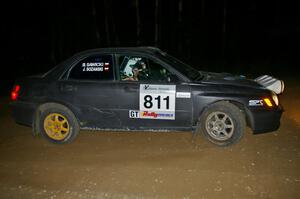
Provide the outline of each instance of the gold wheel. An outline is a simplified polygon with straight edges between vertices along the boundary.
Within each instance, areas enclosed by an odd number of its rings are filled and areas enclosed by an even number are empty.
[[[59,141],[63,140],[68,136],[70,132],[70,128],[69,123],[66,117],[61,114],[57,113],[51,113],[45,118],[44,123],[44,129],[46,133],[51,139]]]

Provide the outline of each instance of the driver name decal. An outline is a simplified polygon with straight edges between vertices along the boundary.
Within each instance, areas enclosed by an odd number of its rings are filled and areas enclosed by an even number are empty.
[[[103,70],[103,66],[104,68],[104,70],[108,70],[109,63],[100,63],[94,62],[96,63],[82,63],[82,69],[83,67],[82,71],[98,71],[102,72]]]

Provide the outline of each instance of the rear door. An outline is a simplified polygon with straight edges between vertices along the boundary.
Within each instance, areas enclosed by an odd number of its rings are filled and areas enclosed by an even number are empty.
[[[82,127],[97,129],[121,128],[121,124],[118,113],[118,93],[116,93],[118,87],[118,83],[115,79],[113,55],[109,54],[94,54],[83,58],[79,61],[70,69],[66,78],[59,81],[58,85],[60,99],[72,107],[81,123]]]

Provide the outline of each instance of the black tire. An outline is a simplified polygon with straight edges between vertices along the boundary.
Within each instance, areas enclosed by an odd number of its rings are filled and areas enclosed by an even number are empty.
[[[211,142],[219,146],[228,146],[232,144],[237,143],[242,137],[244,133],[246,125],[245,116],[238,107],[230,103],[225,101],[221,101],[213,104],[206,108],[199,118],[198,129],[204,136],[206,138]]]
[[[40,132],[42,135],[44,137],[49,141],[56,144],[60,144],[69,143],[73,141],[77,136],[79,132],[80,128],[77,120],[74,114],[66,107],[62,105],[54,103],[48,103],[43,105],[39,108],[39,110],[40,114],[38,123]],[[48,122],[53,125],[48,125],[47,121]],[[51,127],[53,127],[55,126],[55,130]],[[57,123],[55,123],[56,121],[57,119]],[[68,129],[68,132],[67,130],[63,129]],[[56,126],[54,125],[57,124]]]

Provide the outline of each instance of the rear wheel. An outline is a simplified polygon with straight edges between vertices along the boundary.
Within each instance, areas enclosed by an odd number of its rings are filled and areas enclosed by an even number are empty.
[[[67,108],[64,106],[57,104],[52,103],[50,104],[43,105],[43,108],[41,109],[41,113],[39,121],[39,128],[41,132],[42,135],[48,140],[53,143],[61,144],[66,143],[68,143],[74,140],[77,136],[79,132],[79,125],[76,118],[72,112]]]
[[[222,146],[227,146],[235,143],[240,140],[244,133],[246,124],[244,115],[243,114],[238,107],[228,102],[218,102],[213,104],[206,109],[202,114],[199,119],[199,129],[204,136],[211,142],[217,145]]]

